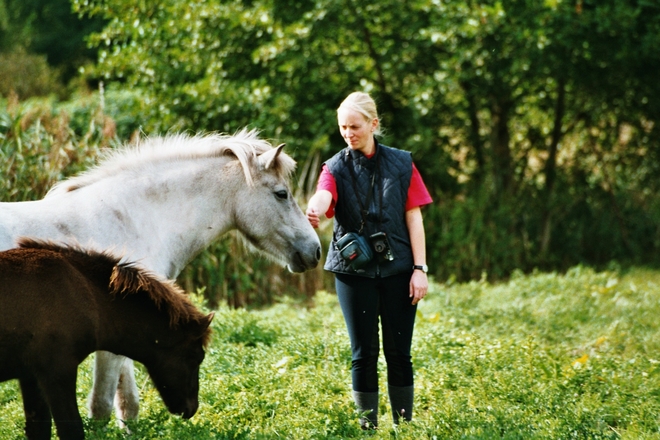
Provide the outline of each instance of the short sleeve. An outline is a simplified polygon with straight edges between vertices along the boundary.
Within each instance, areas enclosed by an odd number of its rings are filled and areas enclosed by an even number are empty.
[[[332,202],[328,210],[325,214],[327,218],[332,218],[335,214],[334,210],[338,197],[336,181],[326,165],[324,164],[322,167],[317,183],[317,190],[325,190],[329,191],[332,195]]]
[[[414,163],[412,164],[413,170],[410,183],[408,190],[408,194],[406,204],[406,211],[418,207],[432,203],[432,198],[425,185],[421,176]]]

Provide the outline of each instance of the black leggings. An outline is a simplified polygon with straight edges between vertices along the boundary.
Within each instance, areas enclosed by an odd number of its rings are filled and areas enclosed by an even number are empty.
[[[377,368],[380,344],[379,337],[379,317],[382,326],[383,348],[387,365],[388,384],[401,387],[413,385],[413,373],[411,353],[411,345],[417,306],[411,304],[412,300],[409,295],[410,272],[384,278],[370,278],[336,273],[335,281],[338,298],[346,323],[352,350],[352,374],[353,390],[363,392],[378,392],[378,372]]]

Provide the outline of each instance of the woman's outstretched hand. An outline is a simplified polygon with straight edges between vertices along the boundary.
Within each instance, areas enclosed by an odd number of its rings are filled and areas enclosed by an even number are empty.
[[[315,208],[313,207],[308,207],[306,213],[307,218],[313,228],[318,228],[320,223],[320,218],[319,214]]]

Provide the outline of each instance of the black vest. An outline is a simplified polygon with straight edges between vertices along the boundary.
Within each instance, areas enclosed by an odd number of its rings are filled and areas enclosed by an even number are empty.
[[[335,213],[333,239],[329,249],[324,269],[336,273],[354,274],[370,277],[384,277],[411,271],[413,264],[413,259],[410,239],[405,219],[405,207],[412,174],[412,158],[410,153],[377,143],[376,153],[370,158],[366,158],[361,152],[352,150],[348,147],[338,153],[325,163],[336,182],[338,195]],[[384,260],[376,256],[368,265],[356,272],[343,260],[335,246],[337,240],[347,232],[359,232],[362,221],[360,210],[361,204],[368,212],[362,235],[368,238],[378,232],[385,232],[394,257],[392,261]],[[372,186],[372,173],[376,173],[371,197],[367,196]],[[355,174],[351,176],[351,167]],[[369,207],[365,206],[369,199]]]

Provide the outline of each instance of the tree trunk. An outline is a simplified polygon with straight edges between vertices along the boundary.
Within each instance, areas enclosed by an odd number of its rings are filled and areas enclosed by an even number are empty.
[[[510,146],[510,136],[508,124],[509,120],[509,112],[512,104],[507,100],[496,100],[491,110],[492,116],[492,129],[491,140],[493,159],[493,165],[494,179],[496,183],[496,188],[498,195],[512,191],[512,162]]]
[[[565,111],[565,79],[560,79],[557,86],[557,97],[555,105],[554,124],[551,141],[548,151],[548,156],[544,170],[545,177],[544,204],[542,215],[541,242],[540,254],[543,259],[547,254],[551,237],[552,229],[552,219],[551,200],[554,189],[556,178],[556,161],[558,146],[562,136],[562,122]]]
[[[477,169],[474,174],[474,179],[480,184],[486,173],[485,165],[484,149],[480,134],[480,122],[478,118],[478,110],[475,98],[473,94],[471,84],[467,81],[461,81],[461,85],[464,91],[468,105],[468,113],[471,126],[468,134],[468,138],[470,141],[474,150],[477,164]]]

